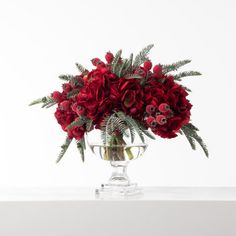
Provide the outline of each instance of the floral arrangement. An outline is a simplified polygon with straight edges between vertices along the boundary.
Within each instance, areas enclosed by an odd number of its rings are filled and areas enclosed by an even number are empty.
[[[42,103],[42,107],[48,108],[56,104],[55,118],[60,125],[63,131],[67,133],[66,141],[61,147],[62,149],[56,162],[61,160],[73,139],[75,139],[83,160],[84,156],[85,143],[84,136],[93,129],[100,129],[102,134],[105,145],[122,144],[123,140],[122,136],[129,136],[133,142],[136,131],[143,143],[145,135],[153,139],[157,136],[164,138],[174,138],[180,134],[184,134],[194,150],[196,140],[203,149],[207,157],[208,151],[206,146],[201,138],[197,133],[198,129],[190,122],[191,110],[192,105],[187,98],[189,89],[180,84],[181,79],[188,76],[197,76],[202,75],[198,72],[194,71],[187,71],[179,73],[173,73],[186,64],[190,63],[190,60],[184,60],[168,65],[157,64],[153,66],[148,57],[149,52],[153,45],[148,45],[135,58],[132,53],[128,59],[121,57],[122,52],[120,49],[114,56],[110,51],[105,54],[105,62],[98,58],[91,59],[94,69],[88,70],[76,62],[79,73],[76,75],[60,75],[59,78],[65,81],[62,85],[62,91],[55,91],[50,95],[33,101],[30,105]]]

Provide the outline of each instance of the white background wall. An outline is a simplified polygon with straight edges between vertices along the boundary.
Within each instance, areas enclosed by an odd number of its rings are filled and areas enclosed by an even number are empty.
[[[60,146],[63,142],[65,134],[61,131],[53,116],[54,109],[42,110],[38,107],[28,107],[27,105],[31,100],[46,95],[55,90],[60,89],[61,81],[56,78],[61,73],[76,73],[74,63],[78,62],[91,69],[90,59],[94,57],[104,57],[105,52],[109,50],[115,52],[121,48],[127,56],[132,52],[136,53],[150,42],[156,44],[150,55],[154,63],[169,63],[188,58],[194,60],[186,69],[200,70],[204,76],[197,78],[186,78],[183,83],[194,91],[189,97],[194,105],[192,111],[192,120],[201,130],[200,134],[208,144],[211,158],[207,160],[199,147],[194,153],[184,137],[168,140],[158,139],[150,144],[145,156],[131,164],[129,170],[131,178],[141,185],[221,186],[236,186],[235,119],[236,85],[235,81],[236,29],[235,1],[226,0],[170,1],[107,1],[103,0],[97,1],[86,0],[82,1],[62,0],[54,1],[0,0],[0,125],[0,186],[95,186],[107,179],[110,170],[108,164],[97,158],[88,150],[86,154],[86,163],[82,163],[75,146],[72,145],[63,160],[57,166],[55,162]]]

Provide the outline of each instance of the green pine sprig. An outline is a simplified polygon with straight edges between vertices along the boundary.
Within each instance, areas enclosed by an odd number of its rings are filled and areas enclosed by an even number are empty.
[[[181,129],[185,135],[189,142],[193,150],[197,149],[196,148],[195,143],[196,140],[202,148],[207,158],[209,155],[209,153],[206,145],[200,136],[197,134],[198,128],[196,128],[193,124],[189,123],[189,124],[183,126]]]
[[[135,57],[133,65],[133,69],[137,68],[138,67],[144,63],[145,61],[149,60],[148,55],[151,49],[153,48],[154,44],[151,44],[147,46],[140,51],[139,54]]]
[[[129,58],[130,59],[125,59],[128,61],[126,61],[124,66],[121,72],[121,77],[126,76],[124,75],[132,73],[132,66],[133,58],[133,54],[131,54]]]
[[[202,74],[200,72],[194,71],[184,71],[186,72],[182,72],[178,74],[174,75],[174,80],[181,81],[181,78],[191,76],[199,76]]]
[[[74,97],[78,95],[80,91],[79,89],[75,89],[71,90],[71,91],[67,93],[67,98],[69,99]]]
[[[67,130],[70,129],[74,128],[74,127],[83,125],[87,123],[89,119],[83,116],[80,116],[80,117],[69,124],[66,128]]]
[[[76,140],[76,144],[77,148],[79,151],[81,155],[82,160],[84,163],[85,159],[84,151],[86,148],[86,146],[84,137],[79,140]]]
[[[80,73],[81,73],[83,74],[89,70],[85,69],[85,67],[84,67],[80,64],[79,63],[75,63],[76,66]]]
[[[63,74],[58,76],[59,78],[60,79],[66,81],[70,81],[73,80],[71,79],[75,77],[72,75],[67,74]]]
[[[120,63],[121,58],[122,50],[119,50],[115,55],[111,64],[111,71],[118,76],[119,76],[119,70],[121,66],[119,63]]]
[[[61,147],[61,150],[57,159],[56,162],[57,163],[60,161],[65,154],[67,150],[71,143],[72,139],[70,139],[67,135],[65,142]]]
[[[178,70],[179,68],[191,62],[191,60],[181,60],[183,61],[179,61],[175,63],[168,65],[162,65],[162,72],[165,74],[169,73],[169,72]]]
[[[127,127],[123,120],[118,117],[114,112],[113,114],[108,117],[106,117],[102,123],[101,128],[101,136],[104,144],[110,143],[110,141],[116,134],[117,131],[119,133],[123,136],[129,137],[129,135],[127,132]]]
[[[56,104],[56,101],[50,96],[44,96],[44,97],[37,99],[31,102],[29,105],[30,106],[38,104],[42,104],[42,108],[48,108]]]

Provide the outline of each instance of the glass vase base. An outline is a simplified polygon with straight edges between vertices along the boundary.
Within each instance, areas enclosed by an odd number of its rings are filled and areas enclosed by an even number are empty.
[[[128,185],[106,184],[102,184],[101,187],[95,190],[95,194],[99,197],[105,196],[110,197],[127,196],[134,196],[142,194],[142,189],[138,187],[136,183],[132,183]]]

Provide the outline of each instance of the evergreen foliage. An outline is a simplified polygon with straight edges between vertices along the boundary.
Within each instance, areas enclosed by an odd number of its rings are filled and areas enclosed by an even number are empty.
[[[122,62],[120,61],[121,59],[122,50],[119,50],[115,55],[111,64],[111,68],[112,72],[118,76],[119,70],[121,65],[118,63]]]
[[[189,124],[183,126],[181,129],[185,135],[189,142],[193,150],[197,149],[196,148],[195,145],[195,141],[197,141],[202,148],[204,152],[207,157],[209,156],[208,150],[206,145],[203,141],[201,137],[197,134],[198,129],[192,124],[191,123],[187,123]]]
[[[72,77],[73,78],[75,77],[72,75],[66,74],[68,75],[63,74],[61,75],[59,75],[59,79],[67,81],[71,81]]]
[[[194,71],[184,71],[186,72],[182,72],[176,75],[174,75],[174,80],[181,81],[181,78],[191,76],[199,76],[202,74],[200,72]]]
[[[59,154],[58,158],[56,162],[57,163],[60,161],[66,152],[71,143],[72,139],[70,139],[67,135],[65,142],[61,147],[61,150]]]
[[[175,63],[168,65],[162,65],[163,73],[166,74],[172,71],[176,71],[177,70],[181,67],[191,62],[191,60],[181,60],[183,61],[179,61]]]
[[[56,104],[56,101],[50,96],[47,96],[40,98],[33,101],[28,105],[30,106],[42,103],[42,108],[48,108]]]
[[[125,59],[128,61],[126,61],[124,66],[122,70],[120,75],[123,77],[124,76],[127,74],[130,74],[132,71],[133,54],[131,54],[129,58],[130,59]]]
[[[69,99],[74,97],[79,94],[80,89],[79,91],[79,89],[75,89],[71,90],[71,91],[67,93],[67,98]]]
[[[83,163],[85,159],[84,151],[86,148],[85,140],[84,137],[80,140],[76,140],[76,144],[77,148],[79,150]]]
[[[118,133],[123,136],[129,137],[129,135],[127,132],[127,126],[122,119],[119,118],[116,114],[117,113],[114,113],[108,117],[105,118],[102,124],[101,131],[101,136],[104,144],[106,144],[110,143],[112,138]],[[132,135],[131,136],[132,138]]]
[[[82,74],[86,72],[87,71],[81,64],[77,63],[75,64],[80,73],[82,73]]]
[[[87,123],[88,121],[88,119],[86,117],[80,116],[78,119],[74,120],[71,124],[66,127],[68,129],[70,129],[74,127],[83,125]]]
[[[139,54],[135,57],[133,65],[133,69],[137,68],[138,67],[144,63],[145,61],[149,60],[148,55],[151,49],[153,48],[154,44],[151,44],[147,46],[140,51]]]

